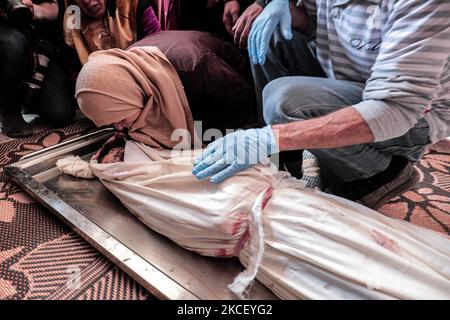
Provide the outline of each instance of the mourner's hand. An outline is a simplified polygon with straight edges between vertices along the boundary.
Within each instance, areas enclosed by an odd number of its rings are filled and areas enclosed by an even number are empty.
[[[231,35],[233,35],[233,26],[235,26],[240,14],[240,6],[239,1],[235,0],[233,0],[225,3],[224,7],[223,20],[224,25],[227,32]]]
[[[39,4],[33,4],[31,0],[22,0],[23,3],[29,7],[33,14],[33,20],[38,21],[54,21],[58,18],[59,6],[57,0],[49,0],[42,2]]]
[[[234,32],[234,40],[235,44],[242,48],[247,48],[247,41],[250,31],[255,20],[261,13],[263,11],[263,7],[256,3],[254,3],[248,7],[239,18],[232,28],[232,32]]]
[[[208,146],[201,156],[197,158],[194,162],[193,174],[199,179],[203,179],[211,176],[210,181],[213,183],[219,183],[239,172],[259,163],[267,163],[270,161],[268,157],[273,154],[279,152],[278,143],[270,125],[260,129],[239,130],[215,141]]]
[[[290,4],[290,11],[292,19],[292,29],[305,33],[308,31],[308,27],[310,26],[310,20],[305,10],[302,6],[296,6],[292,1]]]
[[[33,18],[34,16],[34,6],[32,0],[22,0],[23,5],[27,6],[30,10],[32,13]]]
[[[272,0],[264,9],[262,13],[257,17],[253,24],[248,41],[248,49],[251,61],[255,64],[264,64],[269,45],[271,38],[278,26],[280,27],[283,37],[288,40],[292,39],[292,31],[291,24],[292,20],[290,12],[289,0]]]

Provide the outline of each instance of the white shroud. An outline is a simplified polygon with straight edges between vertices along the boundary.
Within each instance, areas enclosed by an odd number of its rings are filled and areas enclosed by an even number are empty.
[[[135,215],[150,228],[164,235],[186,249],[208,256],[229,257],[236,255],[247,269],[229,288],[243,299],[254,276],[282,299],[450,299],[450,239],[434,231],[425,229],[408,222],[391,218],[350,201],[310,189],[305,189],[303,183],[265,166],[259,165],[242,172],[218,185],[211,184],[208,180],[198,181],[192,174],[192,163],[196,154],[174,155],[169,151],[158,151],[139,143],[127,142],[124,163],[104,164],[90,163],[90,171]],[[63,172],[77,174],[67,169],[81,166],[70,166],[66,159],[58,165]]]

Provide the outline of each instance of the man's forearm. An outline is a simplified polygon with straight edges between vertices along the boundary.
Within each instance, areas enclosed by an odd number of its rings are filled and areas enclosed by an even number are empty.
[[[369,143],[374,141],[374,137],[368,125],[358,112],[351,106],[318,118],[271,126],[278,141],[280,151],[308,149],[335,148],[358,144]]]

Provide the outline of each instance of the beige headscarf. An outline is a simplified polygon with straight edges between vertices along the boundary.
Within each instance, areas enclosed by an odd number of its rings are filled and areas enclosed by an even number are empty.
[[[173,130],[180,129],[190,136],[191,145],[194,140],[194,129],[192,116],[182,84],[176,71],[161,51],[155,47],[136,47],[128,50],[114,49],[92,53],[80,72],[76,87],[76,97],[81,111],[98,126],[108,125],[119,122],[139,113],[139,116],[129,129],[129,136],[133,139],[153,147],[171,149],[182,140],[187,143],[186,136],[180,134],[176,139],[172,139]]]

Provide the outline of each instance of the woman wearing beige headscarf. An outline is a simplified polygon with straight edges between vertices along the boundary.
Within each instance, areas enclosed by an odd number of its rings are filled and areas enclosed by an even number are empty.
[[[143,47],[126,50],[114,49],[92,53],[79,75],[76,88],[76,97],[82,112],[98,126],[113,125],[120,131],[127,127],[129,137],[153,147],[170,149],[182,142],[193,142],[194,134],[193,120],[182,84],[176,71],[161,51],[155,47]],[[177,137],[172,136],[177,129]]]
[[[176,129],[187,129],[193,141],[192,118],[202,122],[198,129],[198,135],[211,128],[218,129],[224,133],[229,129],[241,128],[247,124],[256,110],[254,92],[252,88],[241,74],[245,67],[245,59],[234,46],[211,34],[193,31],[166,31],[145,38],[126,50],[114,49],[92,53],[80,73],[77,85],[76,96],[82,112],[98,126],[114,125],[119,132],[127,128],[131,138],[152,146],[171,148],[178,144],[171,140],[171,133]]]

